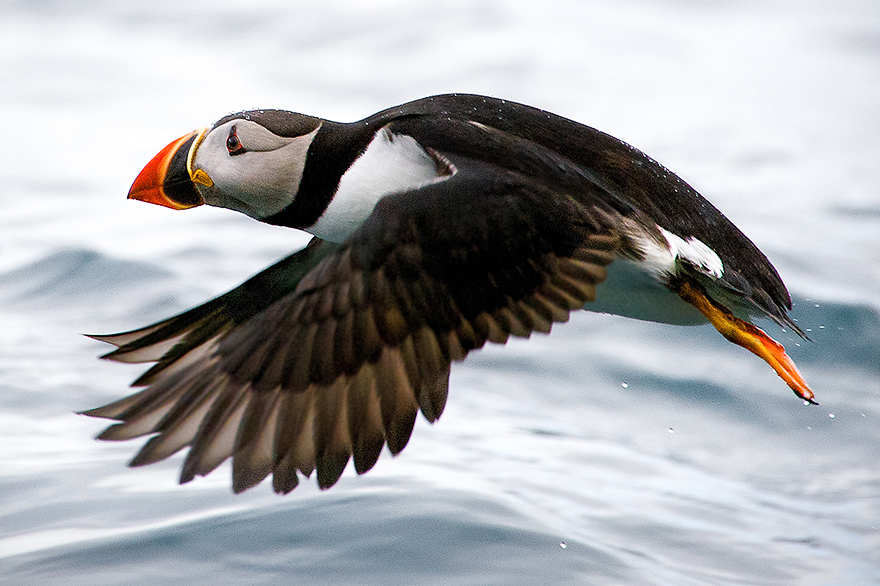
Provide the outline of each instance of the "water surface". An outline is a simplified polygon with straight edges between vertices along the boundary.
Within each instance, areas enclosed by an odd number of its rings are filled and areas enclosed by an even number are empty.
[[[0,105],[4,113],[0,155],[0,584],[187,584],[493,584],[796,585],[880,584],[880,259],[880,5],[870,0],[705,3],[684,1],[525,1],[254,3],[157,0],[149,3],[43,1],[0,4]],[[449,90],[482,93],[530,103],[595,126],[643,149],[691,183],[742,228],[771,258],[794,294],[794,315],[814,340],[811,344],[763,323],[788,348],[822,405],[805,408],[765,364],[705,328],[676,328],[581,312],[548,335],[481,351],[453,369],[449,406],[436,426],[420,420],[407,450],[359,478],[350,469],[329,493],[307,483],[283,499],[264,484],[240,496],[230,494],[228,466],[182,488],[175,483],[181,459],[133,471],[124,467],[137,445],[93,442],[102,423],[73,413],[120,397],[141,368],[97,361],[105,346],[79,335],[136,328],[217,295],[306,242],[306,237],[222,210],[196,209],[183,214],[124,200],[138,170],[168,141],[237,109],[274,106],[339,120],[353,120],[397,103]]]

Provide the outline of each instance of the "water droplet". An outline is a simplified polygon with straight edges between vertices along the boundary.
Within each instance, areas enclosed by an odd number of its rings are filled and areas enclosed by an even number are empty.
[[[811,404],[808,400],[804,400],[804,402],[803,402],[805,406],[809,406]]]
[[[815,307],[817,308],[821,306],[817,303],[818,304],[814,304],[814,308]]]
[[[820,329],[825,329],[825,326],[824,325],[820,325],[819,328]]]
[[[811,431],[812,431],[812,427],[811,426],[807,426],[807,429]]]
[[[668,431],[670,434],[674,433],[674,429],[670,427],[669,429],[668,427]]]
[[[567,545],[565,541],[560,541],[559,546],[561,547],[559,548],[566,549],[567,547]]]
[[[829,418],[835,418],[835,414],[833,413],[829,413]]]
[[[621,387],[625,389],[629,387],[628,383],[624,382],[622,382],[621,385]]]

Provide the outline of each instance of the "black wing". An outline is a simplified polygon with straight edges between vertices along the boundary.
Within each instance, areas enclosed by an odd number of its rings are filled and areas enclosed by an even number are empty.
[[[465,131],[461,125],[451,131],[442,125],[455,125],[456,120],[469,120],[494,130],[509,141],[519,139],[537,146],[563,160],[584,177],[592,192],[600,192],[619,209],[629,207],[683,238],[695,237],[710,247],[723,261],[725,269],[722,279],[713,279],[712,288],[722,295],[722,301],[743,304],[752,314],[763,314],[804,336],[787,314],[791,307],[790,296],[778,273],[763,253],[726,217],[687,183],[639,150],[605,133],[551,113],[511,101],[470,94],[449,94],[425,98],[378,113],[366,120],[387,120],[399,125],[409,125],[422,143],[435,142],[440,149],[470,147],[479,158],[497,156],[510,164],[529,164],[512,156],[506,147],[493,151],[479,142],[463,140],[456,133]],[[548,167],[534,170],[540,175],[561,176]]]
[[[419,408],[430,422],[440,416],[446,401],[450,363],[488,342],[504,343],[510,335],[528,337],[532,331],[544,332],[592,299],[620,245],[614,212],[604,198],[584,192],[575,196],[530,176],[452,153],[444,162],[457,170],[450,178],[415,191],[386,197],[350,239],[338,247],[318,241],[223,296],[175,318],[138,331],[99,338],[121,346],[109,358],[159,361],[136,384],[148,386],[139,393],[86,414],[120,420],[99,436],[103,439],[125,439],[154,433],[131,464],[154,463],[189,445],[180,482],[209,473],[228,457],[233,457],[233,489],[240,492],[273,473],[273,489],[286,494],[298,484],[298,471],[308,476],[315,469],[322,489],[335,483],[352,455],[358,474],[372,468],[385,442],[395,455],[407,444]],[[272,284],[273,292],[263,299],[263,282]]]

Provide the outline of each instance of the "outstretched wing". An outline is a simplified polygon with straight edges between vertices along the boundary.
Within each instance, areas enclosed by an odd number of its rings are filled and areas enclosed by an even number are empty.
[[[503,344],[510,335],[526,337],[533,331],[545,332],[593,298],[619,245],[613,212],[586,197],[574,197],[545,187],[526,176],[460,157],[453,177],[418,190],[383,198],[366,222],[341,246],[318,240],[221,297],[164,322],[131,333],[96,337],[120,346],[106,358],[125,361],[158,361],[134,384],[147,387],[136,394],[85,414],[119,420],[98,437],[118,440],[153,434],[131,465],[149,464],[189,446],[180,482],[208,473],[232,456],[234,491],[245,490],[273,473],[273,489],[284,494],[298,485],[298,472],[308,476],[314,469],[322,489],[335,484],[352,455],[358,474],[373,467],[385,443],[394,455],[405,447],[419,409],[430,422],[439,417],[445,405],[450,364],[489,341]]]

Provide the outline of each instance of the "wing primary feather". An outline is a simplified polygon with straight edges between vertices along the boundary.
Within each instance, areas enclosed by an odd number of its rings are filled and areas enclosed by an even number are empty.
[[[149,388],[132,396],[133,401],[124,400],[107,406],[86,412],[87,415],[112,418],[124,422],[107,428],[97,439],[108,440],[130,439],[153,432],[167,414],[172,411],[181,397],[185,395],[195,374],[191,373],[181,373],[168,379],[161,384]]]
[[[594,284],[576,280],[568,277],[562,273],[558,273],[552,277],[551,282],[554,286],[559,288],[563,292],[574,298],[583,300],[581,304],[595,300],[596,294],[596,288]]]
[[[418,361],[413,341],[413,336],[409,335],[403,340],[399,347],[401,356],[410,386],[415,389],[420,383],[420,374]]]
[[[133,394],[103,406],[79,412],[80,414],[95,417],[118,420],[122,419],[122,414],[144,401],[148,401],[157,392],[155,388],[147,388]]]
[[[246,410],[242,417],[237,433],[235,443],[235,455],[246,450],[258,441],[264,430],[265,424],[269,419],[270,413],[274,413],[276,405],[280,398],[280,389],[266,392],[255,392],[250,388],[248,392],[250,397]]]
[[[448,384],[450,372],[450,365],[447,364],[446,368],[434,379],[423,383],[418,388],[417,397],[419,405],[423,414],[428,421],[432,423],[439,419],[445,407],[448,394]]]
[[[205,370],[195,368],[181,370],[163,378],[147,389],[152,392],[143,394],[141,399],[138,403],[133,405],[118,417],[126,422],[139,417],[144,413],[165,405],[175,405],[180,403],[180,398],[186,396],[190,389],[196,388],[205,384],[198,380],[205,377],[205,371],[216,373],[211,367],[216,361],[212,361],[206,365]]]
[[[462,318],[454,329],[458,343],[464,350],[468,352],[479,347],[478,340],[479,336],[470,322],[466,319]],[[426,328],[421,328],[416,335],[416,351],[420,350],[419,346],[421,342],[420,335],[424,329],[430,331]]]
[[[131,386],[136,387],[149,385],[155,383],[160,384],[162,380],[175,376],[180,372],[193,370],[196,364],[203,369],[215,364],[219,358],[215,355],[220,337],[216,336],[194,348],[173,362],[164,364],[159,368],[149,369],[153,372],[148,376],[146,372],[133,382]]]
[[[148,328],[144,336],[129,341],[115,350],[101,357],[105,359],[123,362],[145,362],[178,357],[200,343],[214,336],[219,331],[228,326],[230,319],[224,314],[225,304],[224,295],[207,303],[160,323],[158,328]],[[236,289],[225,295],[233,294]]]
[[[566,311],[573,311],[582,307],[586,301],[586,299],[576,297],[568,291],[557,286],[553,280],[542,285],[537,292],[544,297],[556,307]]]
[[[158,405],[155,409],[147,411],[136,417],[127,420],[122,423],[115,424],[108,427],[96,437],[100,440],[113,441],[118,441],[127,440],[149,434],[154,432],[156,427],[172,407],[172,403]]]
[[[296,359],[298,348],[290,334],[290,328],[286,328],[276,334],[277,342],[274,349],[266,359],[261,370],[251,381],[251,385],[256,393],[269,392],[282,386],[284,379],[284,373],[287,362]]]
[[[275,431],[273,455],[274,462],[273,473],[273,489],[280,494],[285,494],[293,490],[299,484],[298,475],[299,465],[302,460],[302,447],[298,448],[303,442],[311,444],[311,428],[306,425],[312,409],[313,393],[308,390],[304,392],[291,392],[283,389],[279,403],[278,412],[278,421]]]
[[[151,345],[138,348],[137,347],[127,350],[123,347],[106,354],[100,357],[103,359],[124,363],[137,363],[154,362],[160,359],[165,355],[186,336],[186,332],[177,336],[166,339]]]
[[[220,337],[218,332],[224,328],[213,326],[209,328],[198,329],[189,333],[162,356],[159,361],[132,383],[132,386],[144,386],[152,383],[161,372],[165,371],[182,359],[190,352],[204,346],[207,351],[211,346],[211,341]]]
[[[274,458],[276,466],[291,453],[306,435],[306,423],[312,409],[312,403],[314,399],[314,394],[310,389],[300,392],[292,392],[283,388],[279,408],[279,421],[274,439]]]
[[[530,298],[519,303],[515,306],[519,311],[519,316],[526,315],[531,322],[533,331],[535,331],[546,334],[550,332],[552,327],[552,321],[549,315],[542,315],[534,306],[529,304]]]
[[[200,394],[192,400],[187,400],[185,396],[176,402],[174,410],[168,413],[159,426],[161,430],[160,434],[151,438],[128,464],[133,467],[142,466],[160,461],[172,455],[192,442],[202,422],[217,396],[214,391],[223,381],[214,381],[202,387]]]
[[[288,494],[298,486],[299,480],[296,467],[286,466],[283,467],[279,465],[273,471],[273,478],[272,483],[274,492],[278,494]]]
[[[536,326],[540,325],[540,316],[538,316],[532,311],[528,311],[520,300],[508,308],[510,312],[518,321],[526,333],[524,337],[529,337],[531,332],[540,329]],[[535,324],[533,317],[538,318],[539,320],[539,324]]]
[[[450,361],[460,361],[464,359],[469,351],[462,345],[455,331],[453,330],[448,333],[448,338],[446,344]]]
[[[281,390],[277,389],[270,392],[254,393],[239,427],[232,467],[233,491],[239,493],[258,484],[273,470],[273,447]]]
[[[125,354],[151,347],[158,348],[139,355],[139,360],[151,361],[158,360],[169,350],[166,343],[170,340],[185,334],[190,343],[181,353],[192,348],[197,341],[209,338],[231,324],[240,324],[264,310],[275,302],[296,289],[302,278],[325,258],[333,254],[341,246],[314,237],[305,248],[290,255],[252,277],[234,289],[190,310],[140,329],[109,335],[88,335],[94,339],[115,345],[118,349],[102,357],[113,360],[123,360]],[[260,303],[254,303],[255,294],[259,295]],[[199,332],[203,337],[193,336],[193,332]]]
[[[351,437],[352,451],[355,468],[358,474],[363,474],[374,466],[380,454],[385,441],[384,430],[379,398],[376,389],[372,365],[364,364],[351,380],[348,392],[348,403],[347,401],[349,432]]]
[[[340,377],[327,387],[319,387],[316,393],[314,435],[316,468],[318,485],[322,489],[326,489],[335,484],[343,472],[350,458],[351,452],[351,440],[348,419],[348,395],[347,390],[348,382],[344,377]]]
[[[559,264],[559,272],[580,282],[594,284],[601,282],[605,279],[607,272],[605,265],[582,261],[571,258],[561,258]]]
[[[273,334],[255,343],[246,343],[243,339],[240,343],[231,336],[224,343],[224,349],[231,348],[231,352],[224,356],[223,368],[237,383],[249,383],[261,378],[273,355],[279,351],[281,334]],[[273,332],[278,331],[278,327],[272,328]]]
[[[204,476],[233,454],[240,421],[244,414],[250,397],[246,388],[231,382],[227,378],[224,385],[217,388],[218,397],[203,420],[193,440],[191,448],[185,460],[181,472],[180,483],[190,482],[196,475]]]
[[[114,334],[102,335],[84,334],[88,337],[101,342],[108,343],[116,347],[124,346],[157,330],[162,327],[175,318],[173,317],[151,325],[131,331]]]
[[[497,322],[489,313],[480,313],[473,321],[474,324],[481,332],[488,341],[498,344],[505,344],[509,335]]]
[[[374,369],[377,379],[377,389],[380,399],[380,405],[386,440],[391,453],[396,455],[404,448],[410,437],[419,407],[409,384],[404,365],[398,349],[388,347],[382,353],[380,359]]]
[[[535,292],[530,299],[529,304],[537,310],[544,316],[552,322],[558,322],[563,323],[569,320],[569,311],[564,307],[556,304],[540,292]]]
[[[515,337],[524,338],[530,337],[532,329],[530,323],[523,323],[518,315],[514,311],[515,305],[512,301],[510,306],[498,309],[493,315],[499,323],[501,325]]]
[[[290,453],[293,458],[293,464],[308,478],[315,469],[316,465],[314,436],[315,414],[314,404],[315,398],[315,387],[311,387],[307,392],[310,397],[309,407],[303,425],[303,430],[297,442],[293,445]]]
[[[442,354],[440,346],[433,331],[426,327],[422,327],[413,335],[413,345],[418,366],[421,380],[433,380],[437,373],[441,372],[447,360]]]

